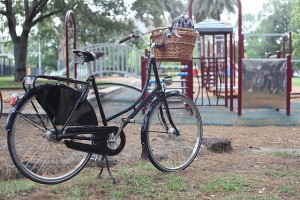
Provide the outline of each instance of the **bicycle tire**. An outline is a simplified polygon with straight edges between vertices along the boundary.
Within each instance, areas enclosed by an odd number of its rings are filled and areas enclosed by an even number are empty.
[[[154,102],[150,107],[146,117],[147,120],[145,128],[147,135],[146,145],[148,149],[148,157],[152,164],[158,169],[165,172],[170,172],[182,170],[188,167],[194,160],[198,154],[202,141],[203,129],[201,116],[196,106],[191,99],[184,95],[178,93],[166,95],[167,102],[172,120],[179,132],[179,135],[176,135],[174,130],[171,126],[166,113],[166,107],[163,98],[161,98]]]
[[[3,108],[3,101],[1,91],[0,93],[0,117],[1,119]]]
[[[70,149],[66,147],[63,141],[58,142],[52,139],[45,137],[45,133],[52,130],[59,129],[61,125],[53,125],[49,119],[48,115],[36,99],[36,92],[32,91],[26,94],[14,108],[15,112],[11,113],[12,116],[10,118],[12,126],[8,131],[7,140],[9,152],[13,162],[19,171],[28,178],[36,182],[44,184],[57,184],[68,180],[73,177],[81,171],[89,160],[91,156],[91,153],[87,153]]]

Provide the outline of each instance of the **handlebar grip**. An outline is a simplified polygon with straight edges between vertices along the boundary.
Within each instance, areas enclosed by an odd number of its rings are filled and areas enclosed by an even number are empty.
[[[119,39],[119,44],[123,43],[131,39],[132,37],[132,35],[129,35],[124,38],[120,40]]]

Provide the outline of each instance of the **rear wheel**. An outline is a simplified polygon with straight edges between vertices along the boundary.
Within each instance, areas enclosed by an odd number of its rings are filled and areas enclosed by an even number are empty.
[[[61,141],[57,141],[53,138],[55,130],[60,130],[60,125],[53,125],[45,111],[37,101],[35,92],[33,92],[24,99],[20,99],[21,102],[17,105],[15,113],[11,117],[12,126],[10,130],[8,130],[8,146],[11,157],[16,167],[28,178],[39,183],[48,184],[60,183],[69,179],[76,175],[85,165],[89,160],[91,154],[73,150],[66,147],[63,140]]]
[[[162,171],[169,171],[167,172],[182,170],[189,166],[193,161],[197,155],[201,146],[203,129],[202,126],[201,116],[195,104],[186,96],[179,94],[171,94],[166,97],[170,113],[171,119],[169,120],[165,103],[162,99],[152,105],[148,114],[147,133],[147,139],[148,155],[150,160],[155,167]],[[171,121],[173,121],[175,127],[171,125]]]

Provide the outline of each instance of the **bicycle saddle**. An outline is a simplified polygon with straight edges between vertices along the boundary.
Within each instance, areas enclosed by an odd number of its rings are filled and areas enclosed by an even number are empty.
[[[74,51],[73,49],[74,57],[74,62],[77,64],[81,64],[85,62],[95,61],[96,60],[104,55],[104,52],[92,51],[84,51],[76,49]]]

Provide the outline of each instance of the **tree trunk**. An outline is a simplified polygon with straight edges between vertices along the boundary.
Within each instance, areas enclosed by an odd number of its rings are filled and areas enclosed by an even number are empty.
[[[27,58],[28,44],[27,39],[24,40],[22,39],[14,43],[14,49],[15,67],[15,81],[17,81],[18,82],[23,80],[23,79],[26,75],[26,66]]]

